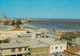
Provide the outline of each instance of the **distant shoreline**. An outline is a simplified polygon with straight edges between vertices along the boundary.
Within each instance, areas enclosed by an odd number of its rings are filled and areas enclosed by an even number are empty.
[[[38,28],[50,29],[50,30],[54,28],[57,30],[67,30],[71,31],[69,30],[74,31],[80,31],[80,20],[55,20],[51,19],[53,20],[50,19],[48,20],[33,20],[29,23],[26,24],[33,26],[34,26]]]
[[[69,32],[79,31],[80,33],[80,30],[55,30],[58,31],[71,31]],[[25,23],[26,26],[35,28],[39,28],[39,27],[36,27],[32,25],[26,24]],[[40,28],[41,29],[45,29],[47,28]],[[46,29],[48,30],[52,30],[53,29]]]

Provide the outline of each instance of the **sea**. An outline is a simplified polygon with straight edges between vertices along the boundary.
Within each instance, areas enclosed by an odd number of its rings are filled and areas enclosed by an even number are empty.
[[[58,30],[80,30],[80,19],[35,19],[31,20],[31,22],[27,22],[26,24],[37,27],[38,28],[53,29],[54,28]]]

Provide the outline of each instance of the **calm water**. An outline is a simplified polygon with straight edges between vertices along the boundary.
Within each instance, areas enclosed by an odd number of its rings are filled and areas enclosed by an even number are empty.
[[[54,19],[56,20],[50,19],[46,19],[48,20],[33,20],[29,23],[27,23],[27,24],[40,28],[52,29],[55,28],[58,30],[80,30],[80,20],[79,19],[71,20],[66,19],[68,20],[64,20],[60,19],[62,20],[58,19]]]

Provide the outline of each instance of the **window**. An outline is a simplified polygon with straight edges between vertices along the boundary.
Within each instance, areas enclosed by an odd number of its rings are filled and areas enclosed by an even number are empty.
[[[60,46],[60,49],[62,49],[62,46]]]
[[[10,55],[5,55],[8,56]]]
[[[22,48],[19,48],[18,51],[22,51]]]
[[[28,51],[30,51],[30,48],[28,48]]]
[[[55,49],[58,49],[58,47],[55,47]]]
[[[25,46],[25,50],[26,52],[26,48]]]
[[[15,49],[11,49],[11,52],[15,52]]]

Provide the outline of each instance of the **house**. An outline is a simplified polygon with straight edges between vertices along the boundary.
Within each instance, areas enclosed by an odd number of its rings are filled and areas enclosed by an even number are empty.
[[[46,44],[41,42],[42,41],[36,40],[34,41],[33,39],[32,41],[28,41],[28,42],[30,46],[31,50],[30,54],[31,52],[31,56],[48,56],[49,52],[50,54],[50,50],[49,47],[50,49],[49,45]],[[25,41],[25,43],[26,43],[26,42]]]
[[[32,40],[23,42],[17,41],[13,43],[8,43],[0,44],[0,54],[3,56],[14,56],[12,55],[17,56],[22,55],[20,56],[24,55],[28,55],[28,54],[32,56],[48,56],[50,54],[57,52],[64,52],[62,51],[66,50],[66,44],[68,44],[64,41],[54,39],[46,38],[44,39],[36,40]],[[25,48],[27,48],[26,52],[25,49]],[[14,52],[12,52],[13,49]],[[19,49],[20,49],[20,50],[19,51]]]
[[[68,42],[68,49],[74,47],[78,45],[80,45],[80,32],[70,32],[62,35],[62,39]]]
[[[16,28],[8,31],[0,31],[0,40],[3,40],[7,38],[8,37],[12,37],[16,35],[26,34],[27,32],[24,30],[18,29],[20,28]]]
[[[12,37],[10,37],[6,38],[10,40],[10,43],[18,41],[23,42],[31,40],[31,39],[35,39],[36,37],[37,36],[33,33],[26,33],[28,34],[16,35]]]
[[[0,56],[19,56],[28,55],[29,51],[29,49],[28,51],[29,46],[21,43],[3,43],[5,44],[0,44]]]
[[[41,41],[35,40],[36,41],[32,40],[31,41],[27,41],[23,43],[19,42],[14,43],[10,43],[0,44],[0,55],[3,56],[23,56],[24,54],[24,56],[28,55],[35,56],[40,55],[44,55],[48,56],[49,50],[49,45],[39,42]]]
[[[79,46],[65,50],[61,53],[57,53],[56,56],[80,56],[80,46]]]
[[[3,31],[9,29],[11,30],[14,29],[14,26],[6,26],[8,25],[4,26],[3,24],[0,24],[0,31]]]
[[[62,51],[66,50],[67,46],[67,42],[65,41],[55,39],[49,38],[45,38],[47,39],[40,40],[41,42],[49,45],[50,47],[50,53],[60,52],[64,52]]]
[[[65,54],[69,56],[77,56],[78,55],[79,56],[80,54],[80,47],[73,47],[75,48],[68,49],[63,52],[63,54]]]
[[[36,38],[36,34],[32,33],[29,33],[25,34],[19,35],[20,37],[25,38]]]

